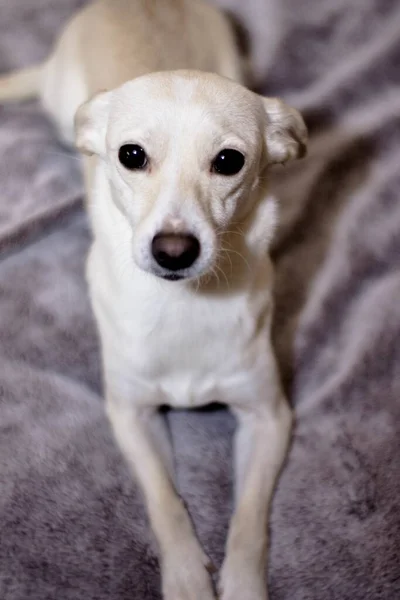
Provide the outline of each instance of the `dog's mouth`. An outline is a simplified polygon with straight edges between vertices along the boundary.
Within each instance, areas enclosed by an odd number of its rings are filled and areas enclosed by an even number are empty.
[[[171,281],[177,281],[187,278],[183,275],[182,275],[175,273],[168,273],[166,274],[160,275],[164,280]]]

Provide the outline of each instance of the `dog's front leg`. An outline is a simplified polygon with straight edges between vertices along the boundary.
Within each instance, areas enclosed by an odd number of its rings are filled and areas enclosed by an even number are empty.
[[[220,582],[221,600],[266,600],[268,596],[265,578],[268,537],[268,518],[270,503],[277,478],[287,452],[291,429],[292,416],[286,400],[282,394],[275,366],[272,379],[252,383],[248,388],[256,395],[241,405],[232,407],[239,423],[235,441],[236,505],[229,531],[225,559],[221,571]]]
[[[214,596],[210,579],[207,569],[209,562],[197,540],[189,517],[175,489],[172,478],[172,454],[165,425],[155,407],[138,406],[129,401],[122,401],[108,395],[107,411],[118,444],[136,477],[144,494],[151,525],[159,545],[161,562],[163,597],[167,600],[213,600]]]

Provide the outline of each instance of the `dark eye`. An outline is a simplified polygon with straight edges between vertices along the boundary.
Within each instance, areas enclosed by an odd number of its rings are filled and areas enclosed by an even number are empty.
[[[237,174],[243,167],[245,162],[245,158],[242,153],[236,150],[232,149],[223,149],[215,158],[212,163],[211,167],[213,172],[223,175],[227,176],[231,176]]]
[[[129,170],[137,170],[144,169],[148,162],[147,156],[143,148],[136,144],[127,144],[122,146],[119,150],[119,160],[124,167]]]

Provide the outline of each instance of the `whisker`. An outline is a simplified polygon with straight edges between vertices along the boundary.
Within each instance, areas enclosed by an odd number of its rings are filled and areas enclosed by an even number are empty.
[[[251,270],[250,264],[249,263],[245,257],[239,252],[230,248],[223,248],[224,252],[238,255],[244,262],[249,270]]]
[[[215,265],[215,268],[219,270],[218,271],[222,273],[224,277],[228,288],[230,287],[229,281],[225,273],[221,267],[217,265]]]
[[[201,276],[199,276],[195,278],[196,288],[195,293],[196,295],[199,290],[200,286],[200,282]]]
[[[228,259],[230,264],[230,268],[231,274],[232,276],[233,270],[233,265],[232,260],[226,248],[221,248],[221,250]]]
[[[218,289],[220,284],[220,279],[216,270],[216,267],[217,265],[211,269],[212,274],[214,275],[217,280],[217,281]]]
[[[229,230],[222,230],[216,232],[217,237],[222,237],[225,235],[237,235],[243,237],[243,232],[239,231]]]

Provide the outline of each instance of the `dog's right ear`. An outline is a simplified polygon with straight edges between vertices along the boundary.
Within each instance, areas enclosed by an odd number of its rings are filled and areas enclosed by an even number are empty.
[[[75,144],[78,150],[85,154],[92,155],[94,154],[101,155],[105,153],[105,144],[110,104],[111,92],[100,92],[93,97],[78,108],[75,117]]]

